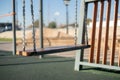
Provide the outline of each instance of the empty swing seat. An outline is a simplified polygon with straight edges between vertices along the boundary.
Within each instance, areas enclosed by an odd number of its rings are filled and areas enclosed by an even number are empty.
[[[79,45],[65,46],[52,47],[46,48],[40,48],[36,49],[36,51],[31,50],[21,51],[17,51],[17,55],[28,56],[38,55],[51,54],[61,52],[71,51],[76,50],[88,48],[90,48],[90,45],[86,45],[82,44],[83,45]]]

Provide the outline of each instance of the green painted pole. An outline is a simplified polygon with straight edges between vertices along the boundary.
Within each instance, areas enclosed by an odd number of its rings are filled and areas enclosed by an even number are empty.
[[[12,25],[13,35],[13,55],[16,55],[16,26],[15,28],[16,22],[16,18],[15,14],[16,16],[15,7],[15,0],[12,0],[13,6],[13,21]]]

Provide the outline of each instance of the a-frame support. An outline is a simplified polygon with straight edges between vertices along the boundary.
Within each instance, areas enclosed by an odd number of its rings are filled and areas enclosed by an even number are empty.
[[[97,14],[98,8],[97,10],[98,4],[98,2],[101,2],[101,6],[102,6],[103,6],[103,5],[105,1],[108,3],[107,4],[107,9],[106,14],[107,12],[106,27],[107,30],[106,31],[107,38],[105,35],[105,37],[107,41],[105,41],[105,46],[109,46],[106,44],[108,44],[109,24],[110,21],[109,20],[110,16],[111,0],[107,0],[108,1],[105,0],[81,0],[81,4],[80,9],[81,13],[80,14],[79,32],[78,39],[78,44],[84,44],[85,40],[85,29],[86,25],[87,11],[87,7],[89,3],[94,3],[93,17],[92,22],[93,20],[92,28],[91,43],[91,47],[90,51],[91,50],[89,55],[91,55],[87,58],[90,59],[86,62],[87,61],[83,61],[84,49],[79,50],[76,52],[75,63],[75,71],[80,71],[78,70],[82,69],[82,65],[96,67],[101,68],[112,69],[116,70],[120,70],[120,59],[119,55],[116,54],[115,54],[116,39],[117,23],[117,19],[119,7],[118,8],[119,4],[119,0],[114,0],[114,20],[113,33],[112,48],[110,56],[110,59],[106,57],[108,55],[107,51],[107,47],[103,48],[105,49],[105,52],[102,52],[105,54],[105,58],[104,56],[100,56],[100,52],[99,55],[99,57],[96,57],[96,53],[94,53],[95,49],[95,46],[94,45],[96,44],[95,39],[96,35],[94,34],[96,34],[96,30]],[[97,60],[99,58],[102,57],[100,58],[105,60],[101,60],[102,63],[103,61],[103,64],[100,63],[100,60],[99,59],[96,63],[95,60],[95,56]],[[101,8],[101,12],[102,10],[101,14],[103,14],[103,13],[102,9],[104,8],[102,7]],[[115,58],[119,60],[118,61],[118,62],[116,61],[115,63]],[[101,19],[102,20],[102,17],[105,15],[103,15],[100,17]],[[115,57],[115,55],[119,56],[118,57],[118,58]],[[101,27],[102,27],[102,23],[101,25],[100,23]],[[102,21],[101,21],[101,23],[104,22]],[[98,41],[99,43],[101,42],[99,41]],[[103,1],[104,1],[103,3],[102,1]]]
[[[88,4],[84,2],[86,1],[85,0],[81,0],[81,4],[80,9],[81,12],[80,17],[79,30],[78,28],[79,31],[78,36],[78,40],[77,44],[85,44],[85,27],[87,26],[85,22],[87,18],[87,8]],[[79,61],[83,61],[84,49],[80,49],[82,50],[77,50],[75,60],[75,68],[74,66],[75,71],[80,71],[78,70],[82,69],[82,65],[78,64],[81,62]]]

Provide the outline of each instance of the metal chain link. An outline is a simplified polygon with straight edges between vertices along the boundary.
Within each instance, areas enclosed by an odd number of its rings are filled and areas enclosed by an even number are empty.
[[[25,51],[25,24],[26,26],[25,19],[25,0],[23,0],[23,51]]]
[[[31,10],[32,22],[32,32],[33,44],[33,50],[36,51],[36,45],[35,34],[34,21],[34,15],[33,4],[33,0],[31,0]]]
[[[78,27],[77,22],[77,9],[78,3],[77,5],[78,1],[76,0],[75,11],[75,38],[74,36],[75,41],[75,45],[77,45],[77,25]]]

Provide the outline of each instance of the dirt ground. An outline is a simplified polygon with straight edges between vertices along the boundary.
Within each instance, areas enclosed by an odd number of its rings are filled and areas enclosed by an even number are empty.
[[[69,29],[69,35],[65,33],[66,31],[66,29],[54,29],[44,28],[44,45],[45,47],[58,46],[70,45],[74,45],[75,41],[74,43],[74,35],[75,31],[74,33],[75,30],[72,28]],[[32,40],[33,42],[32,36],[32,32],[31,30],[27,30],[26,33],[26,39],[28,40],[26,44],[26,49],[32,49],[33,47]],[[18,41],[19,44],[17,44],[17,50],[22,50],[22,38],[23,36],[22,31],[18,31],[16,32],[17,38],[21,39],[20,40],[20,43],[18,39]],[[12,50],[12,43],[0,43],[0,50]],[[8,31],[6,32],[0,33],[0,38],[12,38],[12,31]],[[73,52],[67,52],[62,54],[62,57],[63,56],[75,57],[75,51],[71,51]],[[39,47],[39,31],[40,30],[36,29],[36,43],[38,49]],[[102,36],[103,38],[102,42],[103,40],[101,47],[102,45],[102,50],[101,48],[102,52],[104,48],[104,43],[105,29],[103,28]],[[120,45],[119,39],[117,42],[116,49],[116,53],[117,55],[119,53]],[[108,52],[112,52],[109,50],[111,50],[111,46],[112,42],[110,41],[113,39],[109,39],[109,46],[108,44],[109,49]],[[91,28],[88,28],[88,36],[90,39],[91,29]],[[120,28],[116,29],[118,30],[117,33],[117,38],[119,38],[120,35],[119,30],[120,32]],[[112,38],[112,28],[110,28],[110,32],[109,36],[110,34],[109,38]],[[88,56],[89,51],[85,52],[87,53],[86,55]],[[96,32],[98,32],[98,28],[97,27]],[[96,49],[97,48],[97,44],[95,44]],[[89,45],[91,41],[89,39]],[[55,54],[60,56],[61,54]],[[116,58],[116,59],[118,58],[116,54]],[[109,55],[108,58],[110,57]],[[97,33],[96,35],[98,35]],[[97,36],[96,37],[97,39]],[[96,41],[97,43],[97,40]]]

